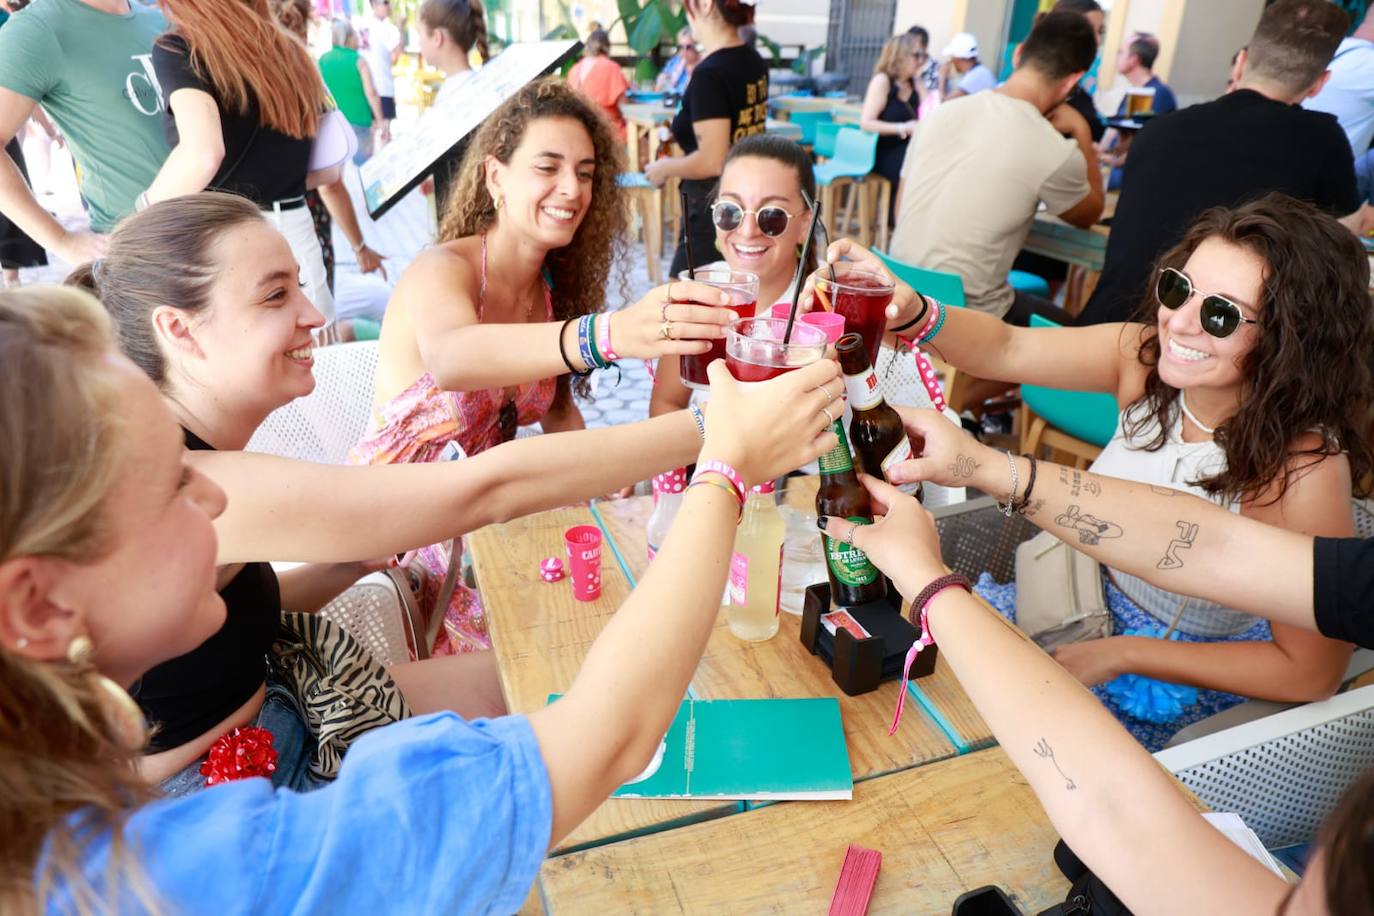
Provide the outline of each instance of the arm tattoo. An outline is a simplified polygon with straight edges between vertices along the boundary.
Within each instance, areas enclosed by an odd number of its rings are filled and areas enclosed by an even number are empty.
[[[956,458],[955,462],[946,466],[953,477],[963,479],[969,478],[973,476],[976,470],[980,465],[969,456],[960,453]]]
[[[1165,487],[1154,485],[1150,485],[1149,488],[1152,493],[1166,497],[1173,497],[1179,492],[1172,488]]]
[[[1071,791],[1077,789],[1076,784],[1073,779],[1067,776],[1058,763],[1053,749],[1045,738],[1041,738],[1034,748],[1034,752],[1043,759],[1048,759],[1054,766],[1056,770],[1066,783],[1065,789]]]
[[[1180,551],[1191,548],[1199,532],[1199,526],[1179,519],[1176,523],[1179,530],[1179,536],[1173,539],[1170,543],[1163,558],[1157,564],[1157,568],[1161,570],[1171,570],[1183,567],[1184,563],[1179,555]]]
[[[1114,523],[1089,514],[1083,514],[1078,505],[1070,505],[1064,513],[1055,518],[1055,523],[1059,526],[1077,531],[1079,543],[1090,546],[1096,545],[1103,539],[1120,538],[1124,530]]]

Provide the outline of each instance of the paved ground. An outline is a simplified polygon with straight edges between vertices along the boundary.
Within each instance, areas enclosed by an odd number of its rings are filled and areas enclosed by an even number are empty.
[[[415,191],[376,222],[367,217],[356,176],[352,171],[350,187],[367,242],[387,258],[386,264],[392,284],[412,258],[433,240],[433,225],[428,200]],[[630,422],[647,416],[651,382],[645,363],[629,359],[622,362],[619,382],[614,371],[594,375],[594,397],[581,405],[588,425],[594,427]],[[41,194],[39,200],[68,228],[84,228],[89,225],[77,193],[69,159],[62,153],[55,155],[45,188],[41,175],[34,177],[39,189],[54,192]],[[336,299],[384,297],[387,289],[379,277],[360,275],[349,244],[335,227],[336,278]],[[650,289],[643,245],[637,242],[629,250],[629,287],[634,301]],[[22,271],[21,278],[24,283],[49,282],[60,283],[71,267],[49,253],[50,266]],[[609,305],[613,310],[627,304],[613,300]],[[667,258],[663,266],[666,276]]]

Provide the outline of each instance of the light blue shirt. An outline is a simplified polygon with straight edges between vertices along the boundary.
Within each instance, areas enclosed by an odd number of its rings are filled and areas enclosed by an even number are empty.
[[[992,70],[979,62],[957,81],[956,88],[969,95],[985,90],[995,88],[997,84],[997,80]]]
[[[269,780],[258,778],[220,785],[189,796],[149,804],[130,817],[125,832],[148,885],[170,913],[259,914],[347,912],[375,916],[386,913],[512,913],[521,908],[545,855],[550,837],[552,811],[549,778],[529,721],[517,716],[468,723],[450,712],[414,718],[370,733],[351,746],[335,783],[307,794],[272,789]],[[106,837],[93,842],[82,869],[100,895],[110,844]],[[143,912],[128,886],[121,886],[117,912]],[[51,899],[48,912],[69,912],[69,899]]]
[[[1350,143],[1353,157],[1360,157],[1369,149],[1374,136],[1374,43],[1361,39],[1351,37],[1343,40],[1329,66],[1331,77],[1317,96],[1304,102],[1304,108],[1330,113],[1336,116]]]

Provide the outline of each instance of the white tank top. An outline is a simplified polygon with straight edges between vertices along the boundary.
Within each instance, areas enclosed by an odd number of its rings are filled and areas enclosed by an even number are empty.
[[[1186,442],[1182,440],[1182,413],[1175,405],[1163,446],[1153,452],[1142,448],[1154,439],[1158,426],[1153,417],[1149,418],[1137,435],[1129,438],[1123,431],[1123,422],[1130,410],[1121,412],[1114,435],[1090,469],[1093,473],[1180,490],[1216,503],[1233,512],[1239,512],[1239,501],[1216,498],[1190,482],[1212,476],[1226,467],[1225,453],[1214,441]],[[1259,618],[1204,600],[1175,594],[1118,570],[1111,569],[1113,581],[1133,603],[1159,620],[1162,627],[1166,627],[1178,616],[1177,630],[1190,635],[1205,637],[1221,637],[1239,634],[1253,626]],[[1187,548],[1172,544],[1170,555],[1183,562],[1188,562]],[[1181,540],[1189,540],[1187,531],[1181,530],[1174,533]]]

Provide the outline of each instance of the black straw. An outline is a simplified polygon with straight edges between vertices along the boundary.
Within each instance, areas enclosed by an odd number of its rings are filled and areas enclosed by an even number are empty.
[[[825,250],[828,255],[828,250],[830,246],[830,240],[824,222],[819,222],[818,227],[825,243]],[[828,262],[827,265],[832,283],[837,283],[839,282],[835,272],[833,263]]]
[[[795,322],[802,283],[801,272],[804,268],[814,240],[817,225],[820,217],[821,207],[818,199],[812,211],[811,224],[804,240],[798,267],[798,275],[793,288],[793,295],[783,340],[784,345],[790,343],[790,338]]]
[[[691,245],[690,222],[690,207],[688,195],[685,189],[680,186],[680,198],[683,214],[684,235],[683,239],[688,266],[689,280],[695,281],[695,263]]]

